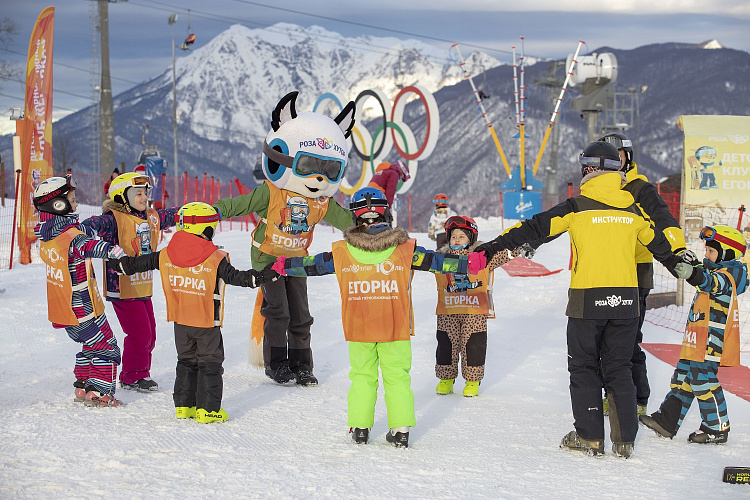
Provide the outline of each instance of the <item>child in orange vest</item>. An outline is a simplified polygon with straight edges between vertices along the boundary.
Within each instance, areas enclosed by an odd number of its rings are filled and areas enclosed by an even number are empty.
[[[33,202],[39,213],[40,222],[34,229],[36,236],[41,240],[40,255],[46,266],[48,317],[54,328],[65,328],[70,338],[84,346],[76,356],[75,373],[75,401],[83,402],[86,406],[122,406],[122,402],[114,397],[117,368],[120,362],[120,351],[115,337],[104,313],[104,305],[98,291],[90,258],[115,258],[125,255],[119,246],[103,241],[94,239],[94,232],[78,223],[77,206],[74,187],[71,183],[70,176],[49,178],[41,182],[34,191]]]
[[[152,273],[146,273],[131,277],[118,275],[105,267],[106,300],[111,302],[125,336],[123,343],[122,363],[119,382],[122,388],[146,393],[158,390],[158,383],[151,378],[152,353],[156,340],[156,323],[151,299],[152,291]],[[130,172],[118,176],[111,181],[108,191],[109,199],[102,204],[103,215],[87,218],[80,224],[92,228],[100,239],[115,244],[120,244],[127,255],[136,256],[154,252],[158,246],[160,230],[173,226],[177,208],[155,210],[148,208],[148,192],[151,186],[149,177],[142,173]]]
[[[736,229],[721,224],[711,227],[704,227],[700,234],[706,245],[703,263],[690,268],[682,277],[697,289],[689,315],[679,361],[670,382],[671,389],[657,411],[651,414],[638,416],[641,424],[655,431],[658,435],[672,439],[680,427],[694,399],[697,398],[701,416],[700,428],[689,435],[688,442],[705,444],[712,443],[726,443],[730,428],[726,403],[717,375],[719,366],[738,366],[740,362],[740,348],[739,317],[737,296],[748,289],[748,266],[739,260],[745,253],[747,244],[742,234]]]
[[[223,371],[224,351],[221,330],[225,284],[255,288],[262,280],[263,271],[238,271],[229,262],[228,254],[211,242],[220,218],[218,212],[208,204],[193,201],[180,208],[177,216],[178,230],[164,250],[137,257],[126,257],[109,261],[109,266],[120,274],[130,275],[159,268],[167,305],[167,321],[174,321],[175,341],[178,358],[173,397],[177,418],[194,418],[200,423],[228,421],[228,414],[221,406],[223,391]]]
[[[397,447],[408,447],[409,428],[415,425],[414,396],[410,386],[411,351],[410,336],[414,327],[410,296],[410,283],[413,270],[421,270],[436,273],[475,273],[487,263],[478,253],[465,256],[446,255],[423,249],[400,227],[393,228],[386,198],[380,189],[366,187],[353,194],[349,207],[356,225],[344,230],[344,240],[334,243],[332,251],[310,256],[289,258],[279,257],[271,268],[283,276],[317,276],[336,273],[341,291],[343,328],[348,343],[351,368],[349,377],[352,382],[348,395],[348,421],[353,440],[361,445],[367,443],[373,425],[378,383],[378,365],[382,373],[389,429],[385,439]]]
[[[452,393],[455,379],[458,374],[458,362],[460,357],[462,374],[466,382],[463,392],[463,396],[470,397],[478,395],[478,387],[484,375],[487,341],[487,320],[489,313],[494,318],[491,301],[491,280],[494,269],[506,263],[523,252],[520,247],[512,252],[506,250],[496,253],[485,268],[477,276],[463,275],[435,275],[438,289],[437,320],[437,341],[435,374],[440,380],[436,388],[437,394],[446,395]],[[452,216],[446,220],[445,227],[448,243],[442,247],[438,248],[439,252],[467,255],[482,242],[477,242],[478,230],[475,220],[466,216]]]

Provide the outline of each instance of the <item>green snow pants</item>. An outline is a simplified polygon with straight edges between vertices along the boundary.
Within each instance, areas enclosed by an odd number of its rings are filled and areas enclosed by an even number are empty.
[[[410,372],[412,357],[410,340],[377,343],[349,342],[350,372],[349,377],[352,383],[347,397],[348,405],[348,427],[373,428],[378,386],[378,364],[382,373],[383,383],[389,428],[408,427],[415,427],[414,395],[410,387],[411,381]]]

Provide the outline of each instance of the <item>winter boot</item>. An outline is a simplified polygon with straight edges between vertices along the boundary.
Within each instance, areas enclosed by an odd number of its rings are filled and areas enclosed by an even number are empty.
[[[637,407],[637,414],[639,417],[643,415],[647,415],[647,405],[643,404],[645,405],[638,404]]]
[[[624,458],[629,458],[633,452],[634,444],[633,442],[621,442],[619,443],[613,443],[612,450],[616,456]]]
[[[158,391],[158,383],[153,380],[149,377],[145,377],[134,382],[130,384],[127,384],[121,381],[120,382],[120,386],[124,389],[133,390],[145,393]]]
[[[392,444],[396,447],[401,447],[408,448],[409,431],[409,427],[401,427],[399,428],[392,428],[387,432],[386,437],[386,441]]]
[[[481,382],[477,381],[467,381],[463,390],[463,396],[468,397],[473,397],[478,395],[478,388]]]
[[[455,379],[441,379],[436,388],[436,393],[440,395],[447,395],[453,393],[453,387]]]
[[[691,433],[688,438],[688,442],[692,443],[709,444],[723,444],[727,442],[728,438],[729,429],[722,431],[713,430],[701,425],[698,431]]]
[[[124,403],[116,398],[112,395],[101,393],[93,389],[87,391],[86,396],[84,401],[84,405],[94,407],[117,407],[124,406]]]
[[[609,407],[608,398],[605,396],[603,399],[602,404],[603,416],[609,416]]]
[[[656,432],[659,436],[671,439],[674,437],[675,433],[668,430],[659,422],[658,417],[659,413],[657,412],[651,415],[641,415],[638,417],[641,424],[650,429]]]
[[[201,408],[196,410],[195,418],[197,423],[205,423],[220,422],[227,421],[228,417],[227,413],[223,408],[216,412],[208,411]]]
[[[266,368],[265,372],[267,376],[273,380],[277,383],[281,385],[287,385],[291,382],[295,382],[295,374],[291,371],[287,365],[282,365],[276,369]]]
[[[350,428],[349,432],[352,434],[352,440],[357,444],[367,444],[369,437],[370,428]]]
[[[593,456],[604,454],[604,440],[588,440],[578,435],[576,431],[571,431],[563,437],[559,448],[583,452]]]
[[[296,384],[305,387],[318,386],[318,380],[313,374],[312,370],[308,366],[303,366],[298,369],[294,374],[296,380]]]
[[[196,406],[190,407],[175,407],[175,416],[179,419],[183,419],[196,418]]]
[[[84,402],[86,398],[85,381],[79,379],[74,382],[74,402]]]

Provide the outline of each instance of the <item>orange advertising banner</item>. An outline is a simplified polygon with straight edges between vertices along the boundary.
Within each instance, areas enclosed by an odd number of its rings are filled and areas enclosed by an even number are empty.
[[[47,7],[39,15],[30,39],[26,70],[26,82],[24,122],[19,131],[21,136],[22,162],[21,187],[18,233],[19,238],[20,260],[22,264],[30,263],[30,244],[36,240],[33,230],[38,221],[38,214],[33,205],[33,192],[41,180],[51,176],[53,171],[52,142],[52,111],[54,7]]]

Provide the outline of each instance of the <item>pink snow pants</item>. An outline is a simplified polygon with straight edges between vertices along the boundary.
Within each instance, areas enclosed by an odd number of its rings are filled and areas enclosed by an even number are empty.
[[[151,298],[143,300],[133,300],[113,301],[112,303],[125,337],[123,342],[120,381],[126,384],[131,384],[138,380],[150,376],[151,361],[156,339],[156,325]]]

